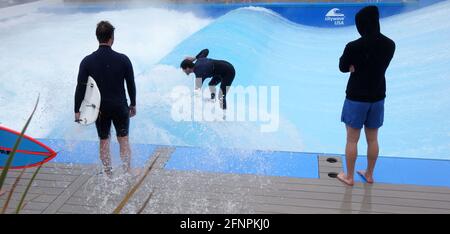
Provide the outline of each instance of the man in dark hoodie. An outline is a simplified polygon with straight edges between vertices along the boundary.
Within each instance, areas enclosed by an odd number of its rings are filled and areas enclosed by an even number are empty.
[[[338,174],[338,179],[344,183],[351,186],[354,184],[354,176],[355,164],[357,156],[357,145],[363,125],[368,146],[367,152],[368,162],[367,169],[357,172],[369,183],[374,183],[373,174],[379,151],[378,140],[378,129],[383,125],[384,113],[384,100],[386,96],[386,86],[385,73],[394,54],[395,48],[395,44],[392,40],[380,33],[379,12],[377,6],[367,6],[359,11],[356,15],[355,20],[357,29],[361,36],[360,38],[347,44],[343,53],[340,59],[339,67],[342,73],[350,72],[350,77],[347,85],[346,94],[346,99],[343,107],[341,121],[346,124],[347,131],[346,156],[347,174],[343,173]]]
[[[215,100],[216,92],[215,86],[217,86],[220,82],[219,99],[222,110],[226,110],[227,107],[226,102],[226,95],[234,79],[235,75],[235,70],[232,64],[226,61],[222,60],[218,60],[207,58],[209,51],[208,49],[204,49],[195,57],[188,57],[181,62],[180,66],[184,72],[188,75],[194,73],[196,77],[195,84],[195,89],[200,90],[204,81],[208,78],[212,77],[212,78],[208,85],[211,93],[211,100]]]

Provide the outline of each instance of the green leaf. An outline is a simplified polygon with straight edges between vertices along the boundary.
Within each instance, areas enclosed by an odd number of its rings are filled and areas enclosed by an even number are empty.
[[[127,193],[123,199],[115,209],[114,208],[113,214],[120,214],[120,213],[125,206],[136,191],[138,190],[142,183],[150,172],[158,158],[159,158],[159,152],[158,152],[153,159],[148,168],[147,168],[145,173],[139,180]]]
[[[16,209],[16,214],[19,214],[20,210],[24,207],[22,205],[31,186],[35,178],[43,165],[42,163],[33,174],[33,175],[28,184],[25,191],[23,192],[22,197]]]
[[[17,150],[29,125],[36,110],[39,102],[39,95],[36,102],[33,111],[29,117],[24,127],[23,128],[21,133],[16,141],[14,146],[12,150],[4,167],[0,176],[0,192],[2,188],[5,180],[6,180],[7,175],[12,163]]]
[[[153,193],[152,191],[144,202],[140,209],[138,210],[137,214],[141,214],[144,210],[149,202],[153,194]]]
[[[26,169],[23,169],[19,175],[15,180],[14,184],[13,184],[11,189],[10,190],[9,194],[4,204],[4,206],[1,212],[3,214],[5,213],[8,207],[13,194],[17,185],[24,173]]]

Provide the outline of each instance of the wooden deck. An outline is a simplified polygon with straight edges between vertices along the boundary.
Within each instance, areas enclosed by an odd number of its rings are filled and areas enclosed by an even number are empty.
[[[340,172],[342,162],[332,163],[326,162],[326,156],[319,156],[320,179],[306,179],[283,177],[191,172],[168,170],[163,168],[172,153],[173,148],[160,147],[153,153],[160,157],[152,157],[150,161],[157,159],[155,165],[141,187],[126,206],[123,213],[137,213],[151,193],[149,202],[142,213],[283,213],[329,213],[333,214],[348,213],[450,213],[450,187],[429,187],[393,184],[378,184],[370,185],[357,183],[353,188],[345,186],[335,179],[327,177],[329,172]],[[127,191],[136,181],[138,177],[117,178],[111,181],[98,174],[100,170],[98,166],[90,165],[46,164],[37,177],[27,197],[22,213],[111,213]],[[29,169],[16,190],[7,212],[12,213],[34,169]],[[14,170],[7,179],[6,189],[10,187],[19,172]],[[3,207],[6,195],[0,196],[0,208]]]

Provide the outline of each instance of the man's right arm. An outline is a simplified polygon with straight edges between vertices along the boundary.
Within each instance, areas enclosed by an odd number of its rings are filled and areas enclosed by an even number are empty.
[[[340,71],[344,73],[348,72],[352,72],[350,67],[353,66],[351,56],[351,53],[350,46],[347,44],[341,57],[340,56],[339,67]],[[354,71],[354,67],[353,67],[353,71]]]
[[[86,62],[86,59],[82,59],[84,60],[80,63],[77,81],[77,87],[76,85],[75,95],[74,99],[75,99],[74,111],[75,113],[79,113],[80,111],[79,110],[86,91],[86,85],[88,81],[89,74],[88,73]]]
[[[126,62],[127,70],[125,76],[126,85],[130,100],[130,117],[134,117],[136,114],[136,88],[134,74],[132,63],[128,57],[126,57]]]
[[[127,56],[126,58],[126,62],[127,70],[125,76],[126,85],[130,100],[130,105],[132,106],[136,106],[136,88],[134,74],[133,67],[131,62]]]

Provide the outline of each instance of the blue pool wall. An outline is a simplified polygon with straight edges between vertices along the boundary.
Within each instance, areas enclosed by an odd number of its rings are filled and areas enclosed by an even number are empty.
[[[183,4],[158,4],[157,7],[167,8],[183,12],[192,12],[198,16],[210,18],[217,18],[233,10],[244,7],[262,7],[270,10],[295,23],[316,27],[330,28],[350,26],[354,25],[354,16],[360,9],[368,5],[375,5],[379,7],[380,13],[380,17],[382,18],[419,9],[441,1],[443,0],[420,0],[418,1],[387,1],[375,3],[370,2],[350,3],[282,3],[240,3],[226,4],[222,3],[214,4],[197,4],[193,3]],[[91,3],[73,4],[67,4],[55,6],[39,7],[41,12],[61,14],[67,14],[83,12],[84,13],[94,13],[103,11],[127,9],[139,7],[144,7],[141,5],[132,5],[124,3],[107,4],[103,3]],[[344,17],[326,17],[327,13],[334,8],[337,8],[339,13]]]

